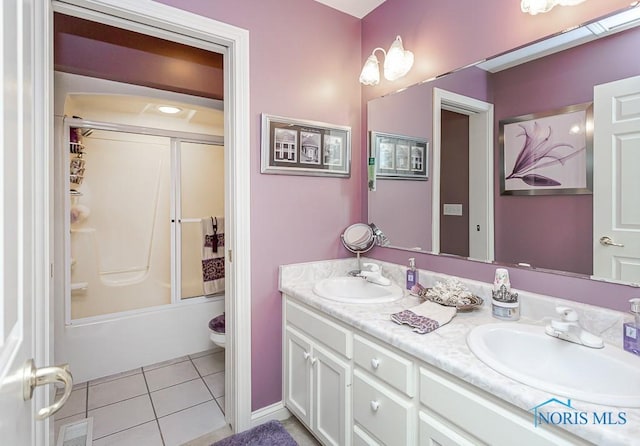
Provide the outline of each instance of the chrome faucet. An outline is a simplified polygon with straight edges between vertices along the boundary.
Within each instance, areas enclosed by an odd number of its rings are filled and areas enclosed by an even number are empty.
[[[389,279],[382,276],[380,266],[374,263],[363,263],[363,268],[358,275],[368,281],[380,285],[387,286],[391,285],[391,281]]]
[[[593,348],[603,348],[604,344],[602,338],[582,328],[578,321],[578,315],[576,311],[568,307],[558,306],[555,311],[561,315],[561,320],[556,319],[552,319],[550,323],[545,328],[546,334],[560,339],[588,347]]]

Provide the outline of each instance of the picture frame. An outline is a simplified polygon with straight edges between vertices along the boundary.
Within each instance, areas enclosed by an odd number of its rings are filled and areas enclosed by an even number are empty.
[[[313,121],[294,119],[262,113],[261,164],[261,173],[270,174],[302,175],[311,176],[350,177],[351,167],[351,128],[347,126],[342,126]]]
[[[427,181],[428,177],[429,166],[428,159],[428,150],[429,144],[428,139],[387,133],[370,131],[369,158],[375,160],[375,174],[377,178],[388,179],[414,180]]]
[[[593,194],[593,108],[590,102],[565,107],[545,112],[519,116],[499,121],[500,165],[500,195],[562,195]]]

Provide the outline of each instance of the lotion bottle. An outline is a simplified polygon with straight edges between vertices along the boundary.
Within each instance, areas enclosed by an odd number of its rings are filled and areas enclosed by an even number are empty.
[[[631,312],[635,317],[633,322],[623,323],[623,344],[624,350],[640,356],[640,298],[634,298],[629,300],[631,304]]]
[[[406,273],[406,289],[411,290],[413,286],[417,284],[419,280],[418,279],[418,272],[415,267],[415,258],[409,258],[409,268]]]

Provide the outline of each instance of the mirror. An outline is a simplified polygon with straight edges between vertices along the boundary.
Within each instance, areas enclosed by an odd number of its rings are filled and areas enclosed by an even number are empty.
[[[594,276],[594,246],[599,247],[594,232],[594,212],[603,212],[600,204],[594,205],[593,194],[538,195],[534,196],[501,195],[500,121],[557,110],[573,105],[594,102],[594,86],[640,75],[640,60],[635,56],[640,39],[640,8],[636,7],[548,39],[370,101],[367,108],[369,132],[380,132],[412,138],[426,138],[429,142],[428,159],[431,169],[428,181],[377,178],[375,191],[368,192],[368,220],[376,222],[389,238],[391,247],[434,253],[455,255],[479,260]],[[595,275],[609,279],[613,278],[598,271]],[[640,283],[640,276],[630,282]]]
[[[341,237],[342,242],[346,249],[354,253],[359,254],[367,252],[375,245],[375,238],[373,230],[369,225],[362,223],[357,223],[351,225],[345,229]]]

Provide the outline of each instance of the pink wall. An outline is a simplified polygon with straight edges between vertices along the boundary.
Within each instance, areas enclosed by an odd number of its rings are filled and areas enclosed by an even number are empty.
[[[278,266],[283,264],[343,257],[349,255],[339,242],[339,235],[345,227],[359,219],[361,174],[358,168],[360,164],[360,85],[357,80],[360,67],[360,20],[310,0],[273,0],[265,1],[243,0],[161,0],[164,3],[249,30],[250,36],[251,189],[252,297],[252,407],[256,410],[281,400],[281,296],[278,290]],[[324,178],[260,174],[260,113],[352,126],[352,174],[350,179]]]
[[[375,46],[389,46],[396,34],[401,33],[405,47],[415,53],[416,65],[406,77],[394,82],[382,81],[377,87],[363,87],[363,117],[366,112],[366,105],[369,100],[476,61],[610,13],[628,6],[628,0],[591,1],[575,7],[558,7],[548,14],[530,16],[520,12],[519,3],[511,0],[492,0],[481,2],[458,0],[426,3],[422,0],[388,0],[362,20],[362,63]],[[588,280],[576,277],[511,268],[512,282],[516,288],[618,309],[627,310],[627,299],[638,295],[637,288]],[[405,264],[408,257],[415,256],[418,267],[485,281],[492,280],[495,265],[386,248],[376,248],[370,256],[383,260]],[[366,188],[363,186],[362,215],[366,216]],[[366,132],[366,119],[364,119],[362,132]],[[430,115],[424,117],[430,122]]]

